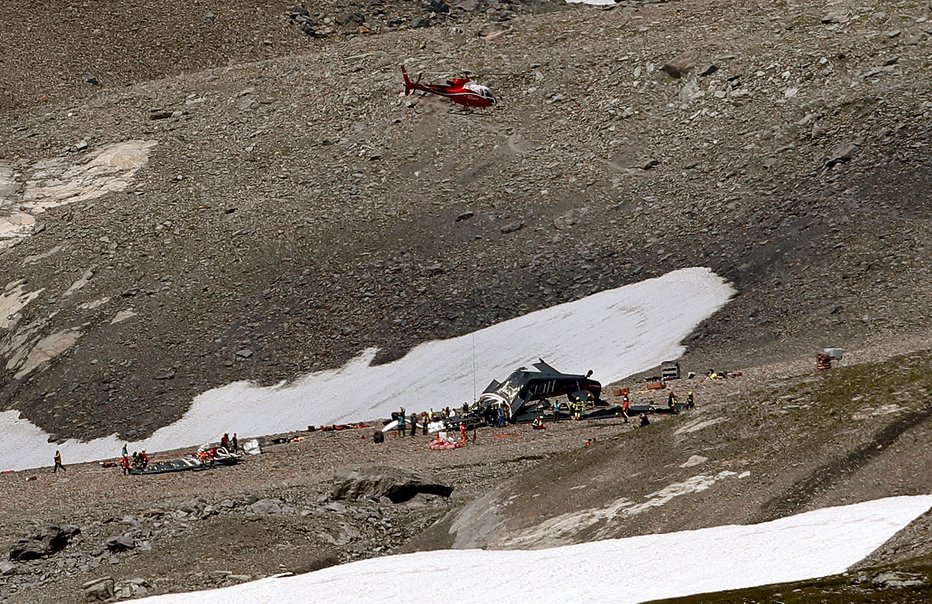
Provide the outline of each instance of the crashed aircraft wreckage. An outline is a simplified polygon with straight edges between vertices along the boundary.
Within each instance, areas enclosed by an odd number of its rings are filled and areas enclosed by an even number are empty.
[[[210,454],[205,455],[209,450],[199,451],[199,457],[190,456],[159,462],[141,467],[135,467],[127,472],[132,475],[146,475],[188,471],[203,471],[214,467],[234,465],[239,461],[240,455],[229,452],[225,447],[214,447],[209,449]]]
[[[503,409],[507,420],[512,423],[530,421],[548,411],[551,417],[557,412],[558,418],[571,418],[574,407],[581,418],[614,417],[620,410],[619,406],[611,406],[600,398],[602,386],[600,382],[590,378],[592,370],[583,375],[563,373],[546,363],[542,358],[529,369],[521,366],[502,382],[494,380],[488,385],[466,417],[474,423],[484,423],[493,424],[499,409]],[[565,395],[569,404],[561,404],[562,410],[557,411],[556,403],[549,401]]]

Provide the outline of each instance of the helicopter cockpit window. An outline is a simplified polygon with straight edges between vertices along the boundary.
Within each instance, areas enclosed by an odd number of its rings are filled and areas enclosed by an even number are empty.
[[[473,83],[469,83],[464,86],[472,92],[481,96],[485,98],[493,98],[493,95],[490,89],[482,85]]]

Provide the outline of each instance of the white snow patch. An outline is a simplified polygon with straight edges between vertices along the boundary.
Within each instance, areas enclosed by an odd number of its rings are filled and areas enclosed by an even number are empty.
[[[649,494],[647,501],[627,509],[625,514],[634,515],[646,511],[651,508],[662,506],[676,497],[707,490],[717,482],[729,477],[736,476],[736,472],[728,471],[721,471],[716,476],[700,475],[691,478],[681,483],[674,483],[657,492]]]
[[[0,163],[0,203],[6,199],[12,199],[16,193],[17,187],[17,182],[16,173],[11,165],[4,163]]]
[[[52,207],[95,199],[111,192],[124,190],[137,171],[147,164],[151,147],[158,143],[152,140],[131,140],[112,144],[77,158],[57,157],[39,161],[19,172],[15,171],[8,165],[0,165],[0,244],[12,245],[17,239],[31,235],[34,229],[35,217]]]
[[[0,329],[9,329],[15,326],[19,318],[19,311],[38,296],[45,289],[41,289],[31,292],[25,292],[25,280],[18,280],[10,283],[6,286],[5,290],[0,296]]]
[[[671,484],[661,490],[646,495],[646,501],[637,504],[626,498],[621,498],[604,507],[567,513],[544,521],[539,525],[526,529],[514,536],[494,542],[494,546],[512,548],[525,547],[533,549],[548,546],[572,543],[580,531],[591,527],[599,523],[609,523],[619,517],[630,517],[667,503],[676,497],[706,490],[712,487],[715,483],[730,477],[737,476],[735,472],[723,471],[713,476],[703,474],[692,477],[683,482]],[[595,538],[607,536],[614,528],[607,524],[595,532]]]
[[[198,395],[187,412],[177,423],[159,429],[150,438],[135,444],[135,448],[157,451],[204,443],[226,429],[253,435],[287,432],[312,424],[344,423],[384,417],[402,405],[411,410],[457,406],[470,399],[493,378],[500,379],[541,357],[560,370],[582,373],[591,368],[596,378],[607,384],[682,355],[681,342],[698,324],[727,302],[735,290],[726,282],[707,268],[686,268],[654,279],[595,294],[584,299],[541,310],[453,339],[423,343],[397,361],[376,366],[370,365],[378,350],[369,348],[340,368],[312,373],[293,382],[264,387],[239,381]],[[0,468],[18,469],[46,465],[50,454],[46,436],[38,432],[32,445],[0,450]],[[73,463],[113,457],[122,444],[113,436],[84,443],[69,440],[58,447]],[[0,438],[13,430],[24,435],[22,421],[14,411],[0,413]]]
[[[0,217],[0,246],[5,247],[10,247],[16,242],[16,238],[24,236],[32,232],[35,222],[35,218],[30,214],[23,212],[12,210],[8,216]]]
[[[74,329],[65,329],[40,339],[31,350],[15,375],[15,379],[21,379],[36,369],[45,364],[71,347],[83,335],[81,331]],[[5,435],[5,431],[0,433]]]
[[[71,295],[75,292],[81,289],[90,281],[94,274],[93,268],[91,268],[86,270],[84,274],[68,288],[64,294],[66,297]]]
[[[692,455],[687,461],[680,465],[681,468],[687,468],[702,464],[709,460],[707,458],[702,456],[696,455]]]
[[[95,152],[89,153],[77,162],[70,162],[61,157],[35,163],[31,176],[25,184],[23,195],[23,207],[34,214],[40,213],[52,207],[99,198],[109,192],[124,190],[135,173],[148,162],[149,154],[156,141],[131,140],[106,146]]]
[[[885,415],[893,414],[902,411],[902,407],[895,404],[887,404],[879,407],[861,409],[852,415],[852,419],[856,421],[861,421]]]
[[[674,435],[686,434],[696,432],[710,426],[720,423],[728,421],[727,418],[720,417],[706,420],[696,419],[689,422],[674,432]]]
[[[128,308],[118,312],[112,319],[109,324],[116,324],[126,320],[137,315],[134,309]]]
[[[92,310],[97,308],[109,302],[110,297],[103,297],[103,298],[80,304],[79,308],[86,310]]]
[[[63,245],[58,245],[44,252],[34,255],[28,256],[23,259],[23,265],[26,266],[30,264],[33,264],[49,257],[61,251],[64,247]]]
[[[932,495],[890,498],[840,507],[826,508],[757,525],[717,527],[690,531],[607,540],[533,551],[441,550],[369,559],[296,576],[269,578],[215,590],[159,596],[137,600],[141,604],[253,604],[263,602],[339,602],[345,604],[377,602],[391,603],[430,602],[438,599],[438,586],[450,584],[451,577],[469,589],[458,589],[455,600],[468,604],[494,602],[605,602],[632,603],[817,578],[840,573],[857,563],[932,506]],[[568,561],[572,561],[572,572],[550,572]],[[637,572],[618,572],[636,563]],[[682,564],[684,560],[702,562]]]

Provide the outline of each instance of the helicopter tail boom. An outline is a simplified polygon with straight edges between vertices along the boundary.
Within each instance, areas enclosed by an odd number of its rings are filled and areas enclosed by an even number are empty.
[[[411,81],[404,65],[401,65],[401,69],[403,76],[405,88],[405,96],[410,95],[411,91],[415,89],[415,85]]]

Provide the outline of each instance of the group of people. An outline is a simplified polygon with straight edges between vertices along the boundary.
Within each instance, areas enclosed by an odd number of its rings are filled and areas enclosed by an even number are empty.
[[[432,450],[446,450],[465,447],[468,441],[467,430],[465,423],[459,423],[459,432],[460,436],[458,440],[450,436],[445,432],[438,432],[430,442],[428,447]]]
[[[428,425],[432,422],[453,418],[457,415],[448,407],[436,413],[431,409],[420,414],[414,413],[408,414],[403,406],[399,411],[392,414],[396,422],[394,429],[398,438],[408,435],[415,437],[419,431],[424,435],[428,435]],[[582,398],[564,403],[555,400],[551,405],[552,421],[559,421],[563,406],[567,404],[571,417],[580,420],[587,400]],[[504,405],[491,406],[484,411],[486,424],[494,426],[500,431],[504,429],[508,422],[508,414]],[[630,417],[630,401],[628,389],[622,391],[621,409],[618,415],[628,424]],[[667,401],[670,410],[677,412],[682,408],[674,391],[670,390]],[[531,423],[533,430],[546,430],[544,415],[537,415]],[[694,392],[689,391],[685,399],[685,409],[695,408]],[[638,418],[640,427],[650,425],[651,421],[646,413],[639,413]],[[379,443],[384,442],[384,435],[380,430],[373,433],[374,442]],[[460,423],[461,442],[467,442],[465,424]],[[467,402],[462,409],[465,416],[469,411],[469,406]]]
[[[428,435],[430,424],[437,421],[456,419],[459,408],[455,410],[448,407],[436,412],[432,409],[419,413],[407,413],[403,406],[398,411],[391,414],[395,421],[394,430],[397,438],[409,435],[414,438],[419,432],[423,435]],[[384,442],[385,434],[377,429],[373,434],[373,442],[378,443]],[[461,434],[460,442],[465,443],[467,439],[466,433],[467,429],[465,424],[461,422],[459,425]],[[464,403],[462,409],[463,416],[469,412],[469,403]]]
[[[410,417],[406,416],[405,408],[401,406],[400,411],[397,415],[397,423],[396,428],[397,432],[397,436],[405,436],[409,429],[412,437],[417,436],[418,426],[418,414],[412,413]],[[422,413],[422,422],[421,426],[422,432],[425,436],[428,432],[428,423],[432,421],[433,411]]]
[[[121,451],[121,456],[119,462],[119,466],[123,474],[129,474],[131,469],[140,470],[144,470],[149,466],[151,459],[150,455],[144,449],[138,452],[134,451],[130,457],[128,451],[128,446],[125,442]],[[231,452],[237,452],[238,448],[238,438],[235,432],[232,437],[226,431],[220,439],[220,446],[225,448]],[[198,453],[199,460],[203,463],[211,463],[216,455],[216,448],[211,448]],[[54,471],[61,467],[64,471],[65,467],[61,463],[61,457],[59,451],[56,451],[55,458],[55,466]]]
[[[203,465],[208,465],[212,467],[216,458],[217,452],[217,447],[211,447],[206,449],[203,449],[197,452],[197,457],[199,462]]]
[[[213,466],[218,454],[218,447],[213,446],[209,446],[204,448],[199,448],[197,455],[199,462],[203,465]],[[219,448],[223,448],[230,453],[234,453],[238,452],[238,438],[237,433],[233,433],[232,438],[228,432],[224,432],[219,441]]]
[[[675,413],[679,413],[679,408],[677,407],[678,401],[675,393],[671,390],[668,396],[668,408]],[[694,392],[689,391],[686,397],[685,404],[686,409],[693,409],[695,406]]]
[[[432,408],[419,414],[415,413],[407,414],[405,408],[401,406],[400,411],[392,414],[396,419],[397,423],[395,428],[397,436],[401,437],[409,434],[412,437],[416,436],[419,430],[423,435],[427,435],[429,430],[429,424],[433,422],[450,419],[456,417],[456,413],[452,408],[448,407],[436,412]],[[462,409],[463,416],[469,412],[469,407],[468,403],[464,403]]]
[[[237,433],[233,433],[232,437],[230,437],[228,432],[224,432],[220,440],[220,446],[227,449],[229,452],[236,453],[238,450],[238,440]]]
[[[121,452],[121,457],[119,465],[123,474],[128,474],[131,469],[144,469],[149,465],[150,457],[144,449],[140,452],[133,452],[131,459],[128,453],[128,445],[124,443]]]

